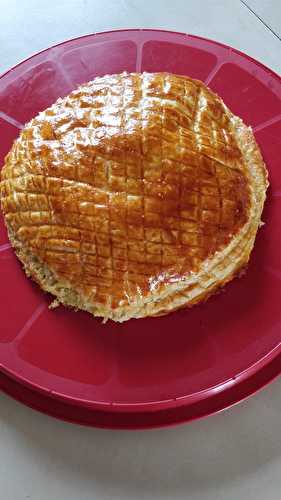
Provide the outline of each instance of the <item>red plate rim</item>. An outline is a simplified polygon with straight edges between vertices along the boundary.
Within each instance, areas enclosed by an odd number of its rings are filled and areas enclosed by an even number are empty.
[[[7,70],[0,74],[0,79],[24,63],[39,55],[44,53],[53,48],[58,47],[66,43],[84,39],[88,37],[94,36],[104,35],[112,33],[140,32],[154,32],[174,34],[195,39],[206,41],[225,48],[230,49],[234,52],[248,59],[264,69],[264,70],[281,80],[281,78],[279,74],[259,61],[245,53],[233,47],[218,41],[205,37],[177,31],[163,29],[157,28],[124,28],[122,29],[118,29],[108,30],[90,33],[76,37],[70,38],[61,42],[51,45],[46,48],[41,50],[22,60]]]
[[[97,411],[108,411],[114,413],[124,412],[135,413],[142,411],[155,411],[172,408],[179,408],[188,404],[191,405],[205,401],[211,397],[218,395],[231,390],[232,388],[240,385],[257,375],[269,365],[274,362],[280,360],[280,365],[279,372],[274,377],[281,373],[281,341],[275,348],[254,364],[241,372],[236,376],[225,381],[217,385],[192,394],[171,399],[154,401],[150,401],[146,403],[117,403],[119,402],[107,403],[83,399],[67,396],[56,391],[51,391],[40,385],[32,382],[23,376],[20,376],[12,370],[8,369],[1,364],[0,367],[0,374],[12,378],[16,383],[21,384],[26,387],[29,391],[35,391],[40,394],[53,400],[58,400],[67,404],[77,405]]]
[[[78,407],[54,398],[51,404],[49,397],[16,382],[4,373],[0,373],[0,387],[4,393],[29,407],[42,413],[70,423],[106,429],[125,430],[143,430],[175,426],[211,416],[231,408],[252,396],[268,385],[280,375],[280,367],[281,355],[280,355],[256,374],[246,379],[239,384],[230,388],[222,393],[216,394],[207,400],[202,400],[190,406],[145,412],[132,413],[128,412],[114,412]]]

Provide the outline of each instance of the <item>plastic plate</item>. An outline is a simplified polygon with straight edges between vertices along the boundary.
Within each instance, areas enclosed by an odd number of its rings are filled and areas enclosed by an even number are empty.
[[[26,278],[9,244],[2,217],[0,221],[0,387],[17,399],[44,412],[64,419],[86,424],[114,428],[147,428],[192,420],[224,409],[247,397],[278,375],[281,370],[281,264],[280,255],[281,233],[281,180],[280,161],[281,139],[281,79],[269,69],[244,54],[216,42],[185,34],[152,30],[124,30],[86,36],[49,48],[14,67],[0,78],[0,164],[25,123],[61,96],[68,94],[74,87],[99,75],[129,71],[168,71],[200,79],[221,96],[230,109],[252,127],[268,167],[271,185],[263,217],[266,224],[259,232],[247,273],[227,286],[223,293],[192,309],[178,311],[165,317],[130,321],[120,325],[110,321],[105,324],[85,313],[64,309],[48,310],[50,298]]]

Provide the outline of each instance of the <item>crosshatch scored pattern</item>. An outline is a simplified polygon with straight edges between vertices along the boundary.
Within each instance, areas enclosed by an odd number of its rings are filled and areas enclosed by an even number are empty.
[[[241,168],[241,153],[231,133],[229,120],[220,101],[199,82],[165,74],[123,74],[102,77],[79,88],[31,121],[22,134],[21,142],[16,142],[14,146],[4,175],[6,179],[2,189],[2,201],[7,220],[19,240],[27,241],[33,252],[62,278],[82,289],[89,299],[114,308],[127,303],[138,293],[142,295],[171,277],[196,271],[201,262],[227,243],[247,219],[247,182]]]

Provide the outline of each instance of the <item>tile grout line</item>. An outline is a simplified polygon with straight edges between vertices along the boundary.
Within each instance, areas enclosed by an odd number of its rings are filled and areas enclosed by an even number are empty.
[[[257,14],[244,0],[240,0],[241,3],[257,18],[272,34],[280,41],[281,41],[281,37]]]

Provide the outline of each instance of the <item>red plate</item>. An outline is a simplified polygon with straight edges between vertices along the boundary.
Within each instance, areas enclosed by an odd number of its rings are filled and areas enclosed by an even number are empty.
[[[155,319],[132,320],[120,325],[109,322],[105,324],[85,313],[62,309],[48,311],[49,297],[26,278],[9,245],[2,218],[0,228],[0,300],[1,308],[0,341],[0,385],[5,391],[29,405],[55,416],[76,422],[107,427],[134,428],[158,426],[187,421],[224,409],[253,393],[281,372],[281,264],[280,255],[281,233],[281,184],[280,161],[281,139],[281,80],[276,74],[242,53],[218,43],[185,34],[147,30],[128,30],[92,35],[69,41],[41,52],[7,72],[0,80],[0,163],[25,122],[79,84],[100,75],[124,71],[169,71],[203,80],[248,124],[252,126],[270,172],[271,185],[263,218],[266,223],[259,233],[248,271],[243,278],[235,280],[221,293],[202,305]]]

